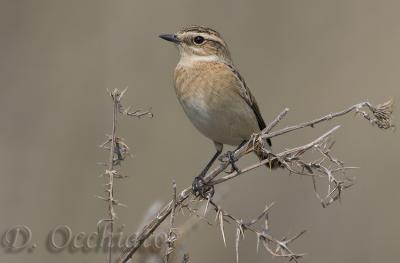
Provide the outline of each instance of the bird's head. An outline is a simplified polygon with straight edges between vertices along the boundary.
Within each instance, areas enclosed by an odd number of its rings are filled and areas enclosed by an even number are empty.
[[[231,61],[231,57],[226,43],[218,32],[210,28],[202,26],[189,26],[191,27],[186,27],[177,32],[173,34],[164,34],[160,35],[160,38],[175,43],[178,48],[180,52],[181,59],[190,59],[202,61],[212,61],[216,60]]]

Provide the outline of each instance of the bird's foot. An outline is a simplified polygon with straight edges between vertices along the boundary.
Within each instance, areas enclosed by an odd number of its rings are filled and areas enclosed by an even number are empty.
[[[214,187],[215,186],[207,184],[204,180],[203,176],[201,175],[200,175],[196,177],[195,178],[192,184],[192,190],[195,196],[200,196],[203,198],[207,199],[212,198],[215,192]]]
[[[231,170],[227,172],[230,173],[231,173],[235,171],[239,173],[240,171],[238,167],[236,165],[236,160],[234,156],[234,153],[231,151],[227,151],[227,155],[229,164],[231,165]]]

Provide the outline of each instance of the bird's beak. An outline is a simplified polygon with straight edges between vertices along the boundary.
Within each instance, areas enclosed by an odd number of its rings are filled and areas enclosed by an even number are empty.
[[[159,36],[159,37],[163,39],[177,44],[177,43],[181,42],[180,41],[176,35],[174,34],[163,34]]]

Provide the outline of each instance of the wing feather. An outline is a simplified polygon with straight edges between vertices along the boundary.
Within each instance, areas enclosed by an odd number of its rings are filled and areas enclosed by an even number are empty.
[[[240,84],[239,87],[239,92],[240,94],[253,111],[256,117],[260,130],[263,130],[266,126],[265,122],[262,117],[260,110],[256,101],[254,97],[251,93],[244,79],[233,65],[229,64],[225,64],[227,65],[238,80]],[[268,144],[271,146],[271,142],[270,139],[267,139]]]

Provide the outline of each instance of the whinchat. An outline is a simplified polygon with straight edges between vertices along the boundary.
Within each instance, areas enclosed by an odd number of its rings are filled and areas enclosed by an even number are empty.
[[[227,44],[218,32],[210,28],[201,26],[186,27],[174,34],[164,34],[159,36],[163,39],[172,42],[177,46],[180,54],[180,59],[175,69],[174,78],[176,95],[186,114],[195,127],[204,135],[213,141],[217,151],[197,179],[201,179],[222,151],[224,144],[235,146],[241,145],[249,139],[252,134],[258,132],[266,127],[257,103],[246,84],[243,78],[233,64]],[[264,159],[268,156],[258,153],[260,159]],[[272,146],[269,138],[268,145]]]

